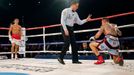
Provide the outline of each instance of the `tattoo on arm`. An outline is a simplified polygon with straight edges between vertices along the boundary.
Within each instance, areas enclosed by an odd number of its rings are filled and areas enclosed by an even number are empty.
[[[117,27],[116,31],[118,36],[121,36],[122,34],[122,33]]]
[[[119,30],[117,25],[114,25],[115,29],[117,35],[120,36],[122,35],[122,32]]]
[[[104,31],[104,29],[102,25],[100,29],[97,33],[96,32],[95,39],[97,39],[101,36]]]

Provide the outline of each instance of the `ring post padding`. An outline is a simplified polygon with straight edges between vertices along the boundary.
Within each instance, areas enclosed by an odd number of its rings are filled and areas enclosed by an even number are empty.
[[[69,49],[69,53],[72,54],[72,47],[70,43]]]
[[[26,57],[26,39],[27,41],[26,37],[27,39],[26,34],[26,28],[24,28],[24,40],[25,38],[24,43],[24,51],[25,49],[24,53],[24,57]]]
[[[19,47],[19,54],[23,54],[25,58],[26,56],[26,28],[22,28],[21,31],[22,31],[21,42],[20,40],[21,44]]]
[[[43,38],[44,48],[43,49],[45,53],[46,50],[46,46],[45,42],[46,44],[45,37],[45,27],[43,27]]]

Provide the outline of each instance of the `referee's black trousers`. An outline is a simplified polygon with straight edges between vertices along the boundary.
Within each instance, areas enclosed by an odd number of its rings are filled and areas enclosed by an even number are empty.
[[[69,49],[69,45],[71,44],[72,50],[72,60],[73,62],[77,62],[78,60],[78,50],[75,38],[75,33],[74,35],[73,27],[67,26],[67,31],[68,29],[69,34],[70,35],[66,36],[64,31],[62,26],[61,29],[61,30],[64,41],[64,45],[61,52],[60,57],[62,60],[64,57],[64,56]]]

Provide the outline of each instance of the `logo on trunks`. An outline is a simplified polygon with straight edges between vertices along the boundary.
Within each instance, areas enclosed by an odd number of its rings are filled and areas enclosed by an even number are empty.
[[[50,72],[55,70],[56,69],[58,68],[49,67],[45,67],[33,66],[24,65],[16,64],[7,64],[9,65],[5,64],[7,65],[0,65],[0,68],[15,69],[18,70],[30,71],[39,72]]]

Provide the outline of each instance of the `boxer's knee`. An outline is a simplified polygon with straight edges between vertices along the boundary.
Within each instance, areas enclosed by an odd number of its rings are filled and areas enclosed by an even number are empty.
[[[99,43],[95,42],[92,42],[88,45],[91,47],[97,47]]]
[[[90,49],[93,45],[93,44],[92,41],[89,45]]]
[[[115,64],[118,64],[117,58],[119,57],[114,55],[113,56],[113,60]]]
[[[15,45],[15,50],[18,50],[19,46],[17,45]]]
[[[13,49],[15,47],[15,43],[14,43],[11,44]]]

